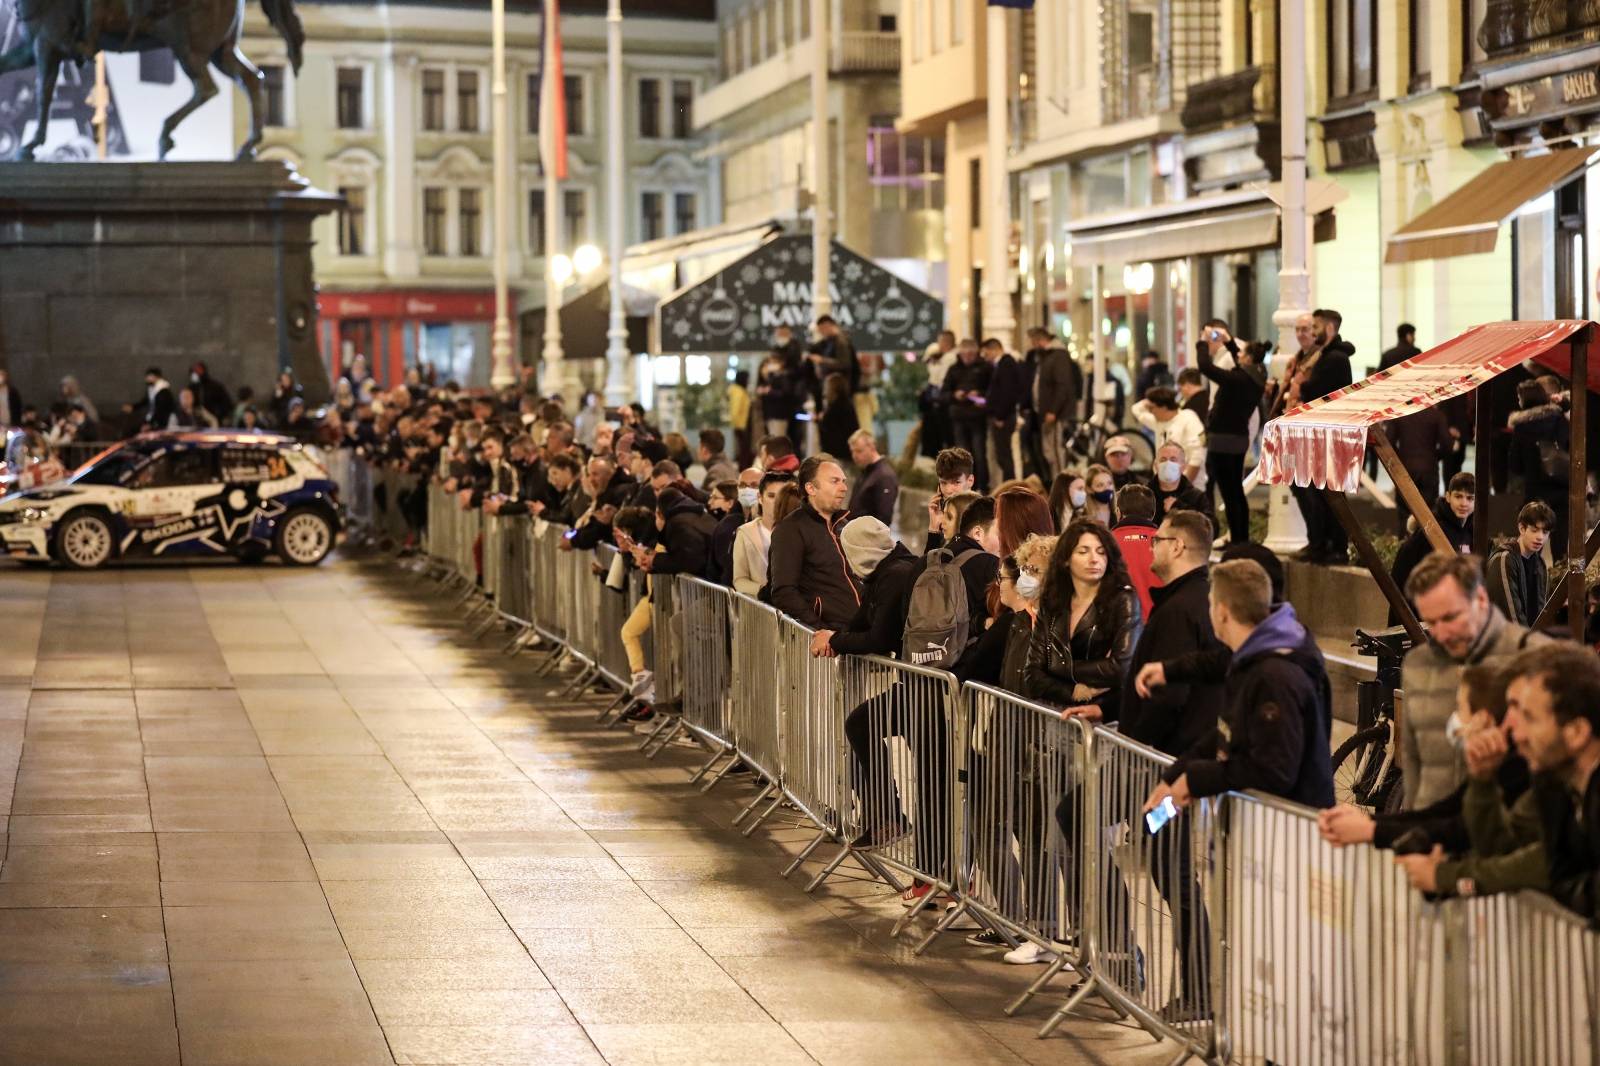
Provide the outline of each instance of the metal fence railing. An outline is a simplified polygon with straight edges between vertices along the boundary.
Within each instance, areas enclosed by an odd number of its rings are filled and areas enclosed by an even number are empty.
[[[1365,847],[1334,848],[1318,834],[1314,811],[1253,792],[1200,801],[1152,831],[1142,806],[1171,760],[1116,733],[1001,691],[889,659],[811,654],[812,631],[757,600],[691,577],[645,577],[618,564],[615,549],[566,550],[564,530],[536,519],[481,516],[435,486],[429,489],[424,544],[433,573],[485,615],[480,630],[502,624],[543,642],[547,671],[568,660],[578,665],[568,690],[598,684],[615,695],[602,720],[632,697],[630,668],[619,638],[623,624],[648,598],[657,710],[677,702],[644,745],[657,752],[676,734],[692,736],[708,758],[692,773],[709,789],[738,763],[749,769],[758,791],[733,820],[748,835],[784,802],[817,830],[786,875],[831,841],[839,849],[810,882],[813,888],[848,860],[894,887],[907,877],[928,887],[894,933],[939,907],[917,950],[967,914],[1015,944],[1032,944],[1055,958],[1007,1008],[1014,1013],[1071,976],[1070,994],[1042,1025],[1047,1036],[1092,995],[1189,1056],[1213,1062],[1469,1066],[1600,1062],[1600,932],[1545,897],[1532,893],[1432,903],[1411,889],[1388,853]],[[334,475],[353,489],[361,477],[348,467]],[[370,475],[370,495],[393,484]]]

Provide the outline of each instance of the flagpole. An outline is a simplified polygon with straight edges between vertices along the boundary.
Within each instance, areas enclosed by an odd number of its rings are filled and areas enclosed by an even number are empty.
[[[565,135],[565,108],[557,105],[563,93],[558,0],[545,0],[541,47],[542,51],[540,101],[540,166],[543,177],[545,246],[544,253],[545,323],[539,391],[546,397],[561,393],[565,384],[563,361],[564,355],[559,315],[563,285],[557,282],[550,264],[564,248],[563,217],[560,207],[561,152],[557,145]]]
[[[508,100],[506,83],[505,0],[492,0],[492,70],[493,186],[494,234],[492,242],[495,301],[495,315],[491,338],[491,385],[498,390],[516,384],[509,316],[509,243],[511,231],[508,174],[510,166]]]
[[[997,338],[1010,350],[1015,346],[1015,323],[1010,290],[1009,242],[1011,217],[1007,147],[1009,98],[1008,33],[1008,8],[991,2],[987,9],[987,138],[985,167],[988,181],[986,223],[987,244],[983,271],[981,299],[984,333]]]
[[[607,18],[607,216],[610,300],[610,317],[607,335],[605,399],[610,406],[627,403],[631,394],[629,371],[630,354],[627,343],[622,273],[624,252],[623,135],[622,17],[620,0],[609,0]]]

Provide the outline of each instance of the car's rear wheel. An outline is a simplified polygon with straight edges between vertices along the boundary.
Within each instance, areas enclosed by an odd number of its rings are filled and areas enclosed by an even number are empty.
[[[113,556],[114,542],[109,524],[103,516],[93,511],[81,511],[67,516],[56,535],[57,555],[64,564],[75,569],[94,569],[103,565]]]
[[[290,511],[277,525],[275,537],[275,551],[286,564],[300,566],[313,566],[321,562],[331,549],[334,542],[334,528],[327,516],[313,509],[306,508]]]

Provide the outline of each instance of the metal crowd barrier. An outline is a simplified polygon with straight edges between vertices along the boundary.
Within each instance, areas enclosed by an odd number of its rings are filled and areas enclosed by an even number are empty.
[[[1154,834],[1146,826],[1142,806],[1170,759],[1119,735],[1007,693],[885,658],[813,658],[812,631],[754,599],[688,577],[653,579],[651,642],[660,702],[682,695],[682,717],[658,729],[657,741],[685,728],[713,750],[699,777],[721,758],[746,764],[762,787],[734,820],[748,834],[784,800],[820,830],[786,874],[829,839],[841,846],[812,887],[851,857],[893,886],[899,874],[934,886],[895,930],[948,893],[955,901],[917,950],[965,912],[1014,942],[1030,941],[1057,957],[1009,1008],[1014,1013],[1069,968],[1079,981],[1040,1033],[1045,1036],[1092,994],[1183,1053],[1215,1062],[1472,1066],[1600,1062],[1600,933],[1544,896],[1530,894],[1430,903],[1409,887],[1390,854],[1367,847],[1334,848],[1320,839],[1314,812],[1277,798],[1241,793],[1192,804]],[[429,495],[427,552],[470,591],[478,574],[472,544],[484,533],[483,576],[500,616],[531,624],[549,640],[550,667],[566,655],[582,662],[578,685],[597,678],[627,695],[628,667],[615,634],[644,594],[642,574],[630,569],[624,591],[601,587],[593,562],[609,563],[615,551],[559,552],[560,529],[541,522],[489,521],[434,486]]]

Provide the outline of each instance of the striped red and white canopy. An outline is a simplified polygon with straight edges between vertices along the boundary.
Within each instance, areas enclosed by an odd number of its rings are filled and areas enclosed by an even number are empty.
[[[1593,323],[1583,320],[1497,322],[1478,326],[1409,360],[1298,407],[1269,422],[1262,432],[1259,474],[1262,481],[1352,492],[1357,491],[1370,427],[1420,411],[1473,390],[1528,359],[1566,378],[1570,378],[1571,346],[1574,337]],[[1588,359],[1588,388],[1600,393],[1600,354],[1591,350]]]

